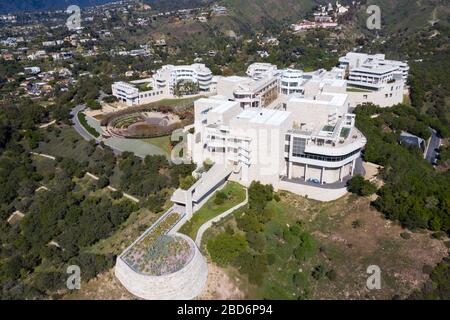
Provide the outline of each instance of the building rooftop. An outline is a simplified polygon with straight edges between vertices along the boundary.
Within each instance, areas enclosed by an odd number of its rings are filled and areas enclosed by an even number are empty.
[[[213,107],[212,112],[220,114],[224,113],[233,107],[238,103],[234,101],[230,101],[211,97],[212,98],[202,98],[197,100],[197,103],[206,103],[210,106]]]
[[[380,74],[384,74],[396,71],[398,69],[395,67],[384,65],[372,64],[374,65],[365,64],[364,66],[358,67],[351,70],[351,72],[358,72],[369,73]]]
[[[316,99],[307,98],[299,96],[293,96],[288,99],[292,102],[299,102],[322,105],[327,104],[325,105],[336,106],[344,106],[348,98],[348,94],[340,93],[336,93],[326,92],[319,95],[318,94]]]
[[[232,108],[236,106],[237,103],[235,101],[231,101],[215,100],[219,102],[218,106],[213,109],[212,111],[219,114],[222,114],[226,112]]]
[[[248,120],[249,123],[262,124],[270,125],[274,126],[278,126],[284,122],[292,114],[289,112],[270,109],[261,109],[247,109],[242,112],[236,116],[236,119],[241,119]]]

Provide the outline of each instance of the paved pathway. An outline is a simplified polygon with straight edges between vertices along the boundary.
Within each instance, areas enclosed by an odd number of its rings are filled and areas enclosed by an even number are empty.
[[[31,154],[38,156],[44,157],[52,160],[56,160],[57,159],[53,156],[47,154],[43,154],[39,153],[31,152]],[[139,199],[127,193],[123,192],[122,191],[123,196],[133,201],[134,202],[139,203],[140,201]],[[99,177],[89,172],[87,172],[86,175],[95,180],[99,180]],[[112,191],[117,191],[117,189],[111,186],[106,187]],[[49,190],[49,189],[45,187],[41,187],[36,190],[36,191],[43,190],[41,189]]]
[[[56,123],[56,120],[54,120],[48,123],[43,124],[40,126],[38,127],[41,128],[46,128]]]
[[[56,157],[46,154],[41,153],[31,152],[31,154],[38,156],[44,157],[52,160],[56,160]]]
[[[139,199],[127,193],[123,192],[122,191],[122,195],[127,198],[133,201],[134,202],[139,203],[140,201]],[[93,179],[97,181],[99,180],[99,177],[89,172],[87,172],[86,175]],[[118,190],[110,185],[106,187],[108,188],[108,189],[114,192]]]

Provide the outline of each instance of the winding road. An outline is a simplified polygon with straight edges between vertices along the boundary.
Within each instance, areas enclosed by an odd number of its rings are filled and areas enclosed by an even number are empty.
[[[84,139],[88,141],[92,140],[101,141],[101,137],[97,138],[91,135],[83,126],[79,121],[78,117],[78,113],[82,111],[88,107],[84,104],[80,104],[82,105],[78,105],[72,109],[70,113],[72,117],[73,127]]]

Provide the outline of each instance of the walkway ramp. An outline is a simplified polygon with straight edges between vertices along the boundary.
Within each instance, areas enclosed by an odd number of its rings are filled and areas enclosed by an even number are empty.
[[[194,189],[192,198],[194,202],[199,202],[212,191],[214,191],[216,186],[220,184],[231,175],[232,169],[223,165],[215,164],[207,172],[203,174],[201,178],[195,183],[193,187]]]
[[[171,201],[179,205],[185,206],[187,214],[184,219],[189,219],[196,210],[217,190],[217,188],[224,184],[232,172],[232,168],[222,165],[214,164],[207,172],[203,173],[200,179],[191,186],[187,191],[180,188],[175,191],[171,198]]]
[[[185,205],[189,201],[197,203],[201,202],[202,200],[210,194],[215,191],[216,187],[221,184],[230,176],[232,172],[232,168],[229,168],[223,165],[215,164],[205,173],[203,173],[202,177],[193,185],[187,190],[184,190],[180,188],[175,191],[171,198],[172,202]]]

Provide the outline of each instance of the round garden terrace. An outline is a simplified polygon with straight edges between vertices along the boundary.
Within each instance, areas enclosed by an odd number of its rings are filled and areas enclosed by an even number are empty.
[[[170,300],[193,299],[202,292],[208,274],[206,262],[192,239],[182,234],[170,234],[171,229],[182,219],[183,215],[172,208],[129,247],[117,259],[115,271],[117,277],[127,290],[139,298],[153,300]]]
[[[150,138],[171,134],[175,130],[183,127],[193,122],[193,116],[191,112],[187,111],[176,111],[172,108],[163,106],[158,108],[150,107],[139,107],[117,112],[107,115],[102,119],[101,124],[105,131],[106,135],[110,136],[133,139]]]

